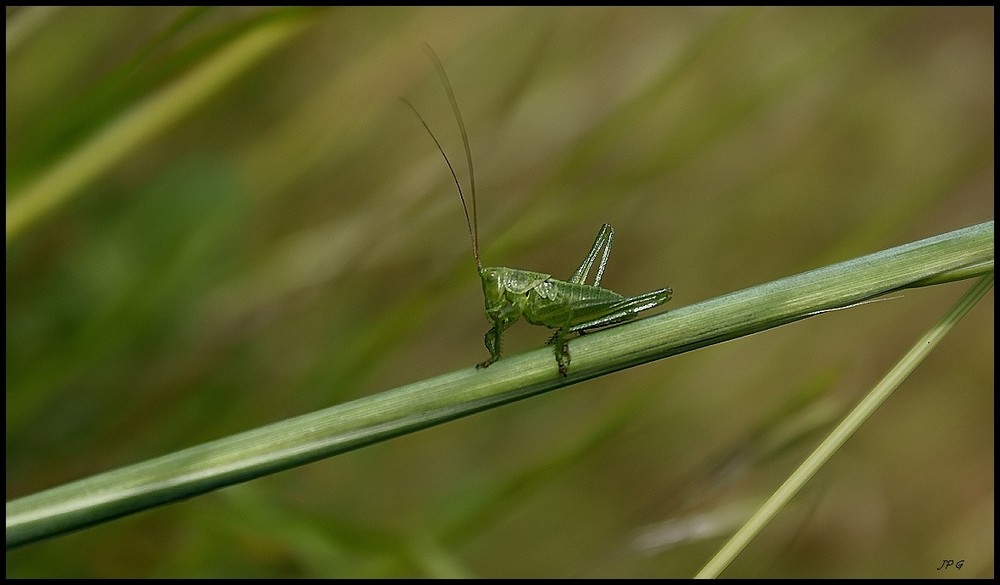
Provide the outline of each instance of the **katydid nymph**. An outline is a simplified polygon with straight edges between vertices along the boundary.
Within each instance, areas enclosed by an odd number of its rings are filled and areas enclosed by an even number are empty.
[[[614,231],[608,223],[602,225],[591,249],[577,270],[565,281],[554,278],[549,274],[505,267],[483,267],[480,255],[476,201],[476,191],[471,151],[465,126],[451,85],[438,56],[427,46],[426,51],[433,62],[448,97],[461,134],[469,172],[469,199],[471,203],[471,214],[462,185],[448,156],[426,122],[409,101],[403,99],[424,126],[449,168],[462,204],[477,270],[482,281],[487,316],[492,325],[484,338],[490,357],[475,367],[486,368],[501,358],[502,333],[522,316],[530,323],[557,330],[547,342],[552,345],[560,375],[567,376],[571,359],[567,344],[567,335],[614,326],[636,318],[639,313],[664,303],[670,299],[672,291],[669,287],[643,294],[628,297],[601,287],[600,283],[609,257]],[[596,273],[591,285],[586,282],[599,255]]]

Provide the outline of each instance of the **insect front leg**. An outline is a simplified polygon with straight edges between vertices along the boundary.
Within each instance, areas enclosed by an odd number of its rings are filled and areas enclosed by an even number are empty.
[[[486,333],[484,339],[485,345],[491,355],[488,359],[476,365],[476,369],[486,368],[501,358],[502,335],[503,331],[513,323],[513,320],[500,320],[494,322],[493,326]]]

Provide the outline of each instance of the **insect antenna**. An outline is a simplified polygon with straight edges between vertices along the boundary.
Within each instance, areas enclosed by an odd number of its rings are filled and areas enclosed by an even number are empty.
[[[446,92],[461,134],[469,173],[470,187],[470,197],[472,205],[471,226],[470,235],[473,241],[473,246],[478,269],[482,267],[480,262],[476,192],[476,187],[474,173],[474,168],[468,136],[462,115],[449,79],[441,62],[436,53],[430,45],[424,44],[424,51],[432,61],[439,76]],[[469,223],[469,213],[466,207],[466,218]],[[463,206],[466,204],[463,196]]]
[[[461,200],[472,245],[477,268],[482,268],[479,251],[477,230],[472,227],[477,224],[470,219],[470,215],[461,184],[450,160],[440,143],[429,127],[425,120],[411,103],[404,98],[400,98],[413,112],[417,117],[434,142],[437,148],[444,159],[452,176]],[[475,203],[473,203],[473,218],[475,218]]]

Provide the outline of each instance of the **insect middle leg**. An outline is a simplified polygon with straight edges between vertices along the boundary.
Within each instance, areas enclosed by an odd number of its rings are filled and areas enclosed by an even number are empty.
[[[568,376],[568,369],[571,359],[568,348],[566,336],[569,331],[568,329],[560,328],[553,335],[546,343],[553,345],[555,355],[558,366],[559,373],[564,377]]]

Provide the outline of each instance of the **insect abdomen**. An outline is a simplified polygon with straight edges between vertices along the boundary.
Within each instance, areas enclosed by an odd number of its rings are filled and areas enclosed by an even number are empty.
[[[523,316],[529,323],[554,328],[568,327],[589,321],[607,314],[610,307],[626,299],[622,295],[606,289],[589,285],[570,283],[549,278],[527,292],[527,301],[523,308]]]

